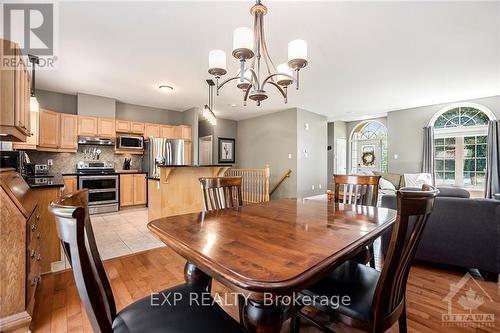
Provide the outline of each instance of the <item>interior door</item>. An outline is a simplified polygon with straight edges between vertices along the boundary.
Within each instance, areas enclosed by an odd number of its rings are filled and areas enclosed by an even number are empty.
[[[381,171],[382,153],[382,144],[381,140],[360,140],[356,142],[357,146],[357,173],[364,173],[376,171]]]
[[[347,140],[345,139],[337,139],[335,143],[335,162],[334,173],[337,174],[347,174]]]
[[[212,150],[213,146],[212,141],[212,136],[207,136],[199,138],[199,164],[202,165],[208,165],[212,164]]]

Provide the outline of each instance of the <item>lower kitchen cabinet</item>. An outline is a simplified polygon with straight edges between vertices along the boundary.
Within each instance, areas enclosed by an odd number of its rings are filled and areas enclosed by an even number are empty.
[[[145,205],[147,202],[147,193],[146,174],[120,174],[120,207],[132,206],[137,205]]]
[[[77,191],[77,177],[75,176],[63,176],[64,187],[63,194],[71,193]]]

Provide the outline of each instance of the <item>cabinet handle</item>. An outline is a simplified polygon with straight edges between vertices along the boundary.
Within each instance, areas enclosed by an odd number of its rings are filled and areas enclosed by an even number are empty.
[[[31,230],[32,232],[36,230],[37,228],[36,222],[35,224],[34,222],[31,226]]]
[[[37,220],[40,220],[40,214],[37,214],[36,217]]]
[[[36,239],[41,239],[41,234],[42,233],[38,232],[36,237],[38,238]]]
[[[31,259],[34,259],[36,253],[35,250],[31,250],[31,254],[30,255]]]
[[[38,277],[34,277],[36,278],[33,278],[31,282],[31,286],[35,286],[38,280]]]
[[[36,258],[37,261],[40,261],[41,259],[41,254],[38,254]]]

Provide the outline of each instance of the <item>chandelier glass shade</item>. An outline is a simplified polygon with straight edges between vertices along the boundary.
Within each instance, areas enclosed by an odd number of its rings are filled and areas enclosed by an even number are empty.
[[[232,56],[240,61],[239,69],[235,76],[226,79],[219,83],[219,79],[227,73],[225,52],[221,50],[213,50],[209,52],[209,67],[208,72],[215,77],[217,95],[219,95],[219,90],[230,81],[237,81],[236,86],[243,91],[243,101],[245,106],[249,98],[259,104],[270,96],[266,90],[268,86],[274,86],[281,94],[287,104],[287,89],[291,84],[296,83],[296,89],[299,89],[299,70],[307,66],[307,44],[304,40],[298,39],[291,41],[288,46],[288,62],[275,66],[269,54],[264,32],[264,17],[267,13],[267,9],[260,0],[256,0],[256,4],[249,10],[254,19],[254,25],[253,30],[247,27],[240,27],[234,30]]]

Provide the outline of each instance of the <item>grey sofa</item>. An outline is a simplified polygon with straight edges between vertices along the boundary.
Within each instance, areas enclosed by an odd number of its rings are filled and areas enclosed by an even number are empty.
[[[475,268],[479,270],[485,280],[498,281],[498,275],[500,271],[500,201],[489,199],[470,199],[467,191],[455,188],[439,188],[441,194],[436,198],[434,209],[425,228],[416,254],[415,259],[433,263],[451,265],[466,268]],[[381,203],[382,207],[396,209],[396,195],[383,195]],[[382,236],[382,253],[386,255],[390,239],[390,230]]]

